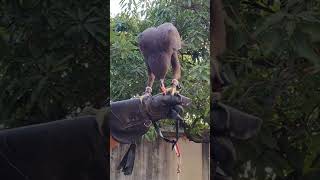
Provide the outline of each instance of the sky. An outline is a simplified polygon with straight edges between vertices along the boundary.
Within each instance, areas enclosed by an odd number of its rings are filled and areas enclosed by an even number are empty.
[[[113,17],[117,14],[121,12],[121,8],[119,2],[120,4],[120,0],[114,0],[110,1],[110,16]]]
[[[113,17],[114,17],[121,12],[121,8],[120,3],[121,0],[112,0],[110,3],[110,16]],[[142,10],[141,7],[138,7],[138,11],[141,11]],[[149,3],[154,1],[152,0],[148,0]],[[140,18],[144,19],[145,17],[145,15],[141,17]]]

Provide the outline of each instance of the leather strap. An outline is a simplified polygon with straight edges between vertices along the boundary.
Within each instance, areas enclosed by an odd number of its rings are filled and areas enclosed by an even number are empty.
[[[144,125],[149,122],[150,118],[145,109],[140,98],[132,99],[111,103],[111,111],[109,121],[110,132],[113,138],[117,141],[121,143],[128,144],[132,143],[139,138],[148,131],[149,127]]]
[[[135,157],[136,144],[131,144],[125,155],[122,159],[118,167],[118,170],[121,170],[121,168],[123,173],[124,171],[124,175],[131,175],[133,170]]]
[[[153,122],[153,124],[157,133],[161,138],[167,142],[172,144],[172,150],[173,150],[179,139],[179,135],[180,121],[184,121],[183,120],[179,114],[173,109],[171,111],[171,118],[175,119],[175,130],[176,140],[171,140],[163,136],[163,135],[160,129],[158,124],[156,123],[158,122]]]

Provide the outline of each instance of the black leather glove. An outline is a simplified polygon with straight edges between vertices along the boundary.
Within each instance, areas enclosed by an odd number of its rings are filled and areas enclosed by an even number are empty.
[[[259,132],[262,122],[260,118],[254,116],[238,110],[234,108],[219,102],[213,102],[211,108],[211,117],[213,121],[213,132],[214,136],[213,147],[214,156],[213,163],[216,163],[217,168],[213,179],[222,180],[232,180],[233,171],[236,158],[236,151],[231,140],[231,139],[235,139],[246,140],[254,136]]]
[[[152,121],[157,121],[161,119],[170,118],[171,114],[171,110],[173,109],[177,111],[182,111],[182,109],[178,108],[182,106],[182,108],[187,106],[191,103],[190,99],[184,96],[177,94],[179,95],[170,96],[172,95],[167,95],[157,94],[159,95],[143,97],[142,102],[146,111],[146,112]]]
[[[162,119],[170,118],[172,109],[182,109],[176,106],[184,107],[188,106],[192,101],[188,98],[179,94],[175,96],[158,94],[154,96],[143,96],[140,98],[136,98],[115,102],[111,103],[110,106],[111,106],[109,120],[110,131],[113,138],[122,143],[132,143],[143,135],[147,132],[152,123]]]
[[[213,126],[214,134],[217,136],[223,136],[232,137],[236,139],[245,140],[254,136],[259,132],[262,123],[261,119],[257,117],[238,110],[222,103],[213,103],[211,107],[211,117],[213,120],[214,125]]]
[[[213,162],[215,167],[216,165],[216,171],[214,174],[214,179],[218,179],[231,178],[233,174],[234,166],[236,159],[236,151],[233,144],[229,138],[227,137],[214,137],[212,141],[211,142],[213,141],[214,146],[213,151]]]

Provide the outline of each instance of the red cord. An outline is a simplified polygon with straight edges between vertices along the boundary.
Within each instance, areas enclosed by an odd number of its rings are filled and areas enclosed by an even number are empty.
[[[161,86],[161,90],[163,95],[166,95],[166,88],[163,86]]]
[[[177,144],[174,146],[177,157],[180,157],[180,152],[178,144]]]

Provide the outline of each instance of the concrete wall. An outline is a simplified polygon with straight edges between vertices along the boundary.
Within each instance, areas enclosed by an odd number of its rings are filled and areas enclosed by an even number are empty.
[[[135,163],[133,173],[131,176],[124,176],[121,172],[116,169],[122,158],[130,145],[122,145],[111,152],[110,163],[110,179],[113,180],[209,180],[210,176],[209,157],[209,144],[204,144],[194,143],[181,137],[179,140],[179,145],[181,153],[181,173],[177,174],[177,158],[174,151],[171,150],[171,144],[159,139],[153,142],[143,141],[137,145]]]

